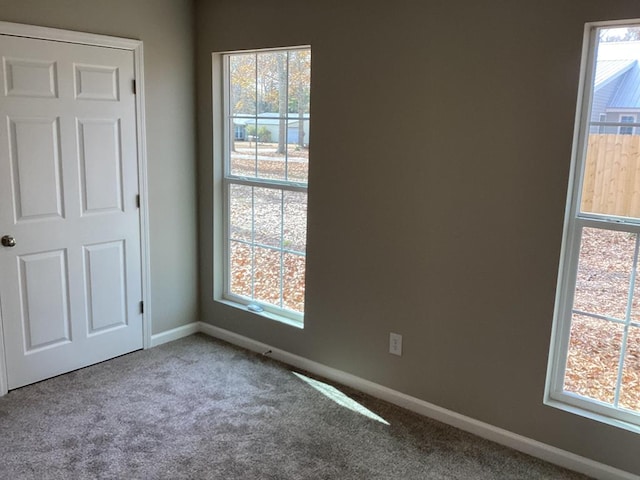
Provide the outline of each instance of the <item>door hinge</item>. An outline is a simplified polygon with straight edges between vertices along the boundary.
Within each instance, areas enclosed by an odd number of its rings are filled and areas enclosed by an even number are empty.
[[[134,95],[138,93],[137,92],[136,80],[134,80],[136,79],[132,80],[132,90]]]
[[[144,302],[142,301],[140,301],[140,313],[143,314],[144,312]]]
[[[136,196],[136,204],[137,208],[140,208],[141,204],[140,196],[138,193]]]

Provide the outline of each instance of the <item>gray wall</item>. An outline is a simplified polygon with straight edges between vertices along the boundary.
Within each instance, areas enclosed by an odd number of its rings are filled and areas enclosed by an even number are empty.
[[[197,320],[197,228],[195,176],[194,49],[193,1],[189,0],[0,0],[0,20],[139,39],[144,42],[146,113],[150,218],[151,270],[151,298],[153,318],[153,334]]]
[[[199,162],[201,312],[205,321],[511,431],[640,475],[640,436],[542,405],[565,205],[584,23],[588,21],[640,17],[638,0],[526,0],[398,0],[394,2],[343,0],[304,2],[297,0],[196,1]],[[213,302],[211,51],[312,44],[312,145],[310,178],[307,301],[304,331],[286,326]],[[387,354],[389,331],[404,335],[404,355],[399,358]]]

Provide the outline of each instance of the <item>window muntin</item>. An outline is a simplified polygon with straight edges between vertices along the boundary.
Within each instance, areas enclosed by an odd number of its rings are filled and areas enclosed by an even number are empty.
[[[619,28],[609,25],[596,25],[589,28],[587,62],[583,83],[580,119],[574,156],[574,177],[566,222],[554,324],[554,334],[547,389],[547,401],[558,406],[578,407],[579,412],[612,422],[623,421],[627,428],[637,429],[640,423],[640,283],[637,278],[640,243],[640,196],[634,192],[640,192],[640,142],[636,112],[640,112],[640,96],[634,93],[634,85],[640,86],[640,41],[620,41],[640,38],[640,25],[629,25]],[[607,110],[598,114],[598,108]]]
[[[223,55],[225,82],[225,120],[227,127],[224,146],[225,158],[223,181],[225,192],[225,247],[224,298],[248,306],[253,311],[266,311],[300,323],[303,319],[306,259],[307,188],[308,184],[310,105],[310,47],[281,50],[267,50],[227,54]]]

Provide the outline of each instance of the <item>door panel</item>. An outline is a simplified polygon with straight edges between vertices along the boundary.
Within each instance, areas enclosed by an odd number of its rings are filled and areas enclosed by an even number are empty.
[[[122,173],[120,152],[122,148],[121,142],[120,123],[117,119],[78,119],[79,158],[81,171],[83,214],[103,212],[114,210],[122,210]]]
[[[6,58],[4,59],[5,83],[5,91],[7,96],[21,96],[32,97],[57,98],[56,62],[52,61],[44,61]]]
[[[64,250],[19,256],[20,290],[22,308],[21,315],[25,344],[25,353],[31,353],[36,350],[69,342],[71,338],[70,333],[71,329],[70,322],[68,290],[67,282],[68,278],[66,255]]]
[[[119,101],[119,95],[118,68],[106,66],[94,65],[75,65],[76,79],[76,98],[83,100],[96,100]]]
[[[15,221],[52,217],[63,217],[62,202],[61,167],[59,144],[59,138],[60,132],[57,118],[9,118],[11,175],[13,183],[13,203],[15,207]]]
[[[1,81],[0,98],[0,236],[11,235],[17,240],[14,248],[0,247],[0,303],[9,388],[14,388],[142,348],[141,281],[140,220],[137,204],[138,178],[135,98],[132,88],[134,65],[133,51],[0,35]]]
[[[85,257],[85,278],[88,309],[87,313],[88,323],[88,334],[93,335],[105,330],[127,325],[126,279],[124,241],[116,241],[84,247]]]

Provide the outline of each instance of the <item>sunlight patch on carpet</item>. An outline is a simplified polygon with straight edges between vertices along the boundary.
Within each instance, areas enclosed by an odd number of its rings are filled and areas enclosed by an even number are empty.
[[[390,425],[388,422],[349,397],[334,387],[325,383],[313,379],[298,373],[291,372],[297,377],[331,400],[338,404],[355,412],[382,423],[386,425]]]

